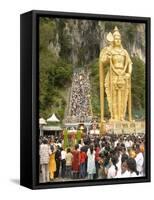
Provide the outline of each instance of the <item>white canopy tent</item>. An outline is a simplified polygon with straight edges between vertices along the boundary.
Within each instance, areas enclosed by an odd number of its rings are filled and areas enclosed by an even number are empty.
[[[42,118],[39,119],[40,129],[40,136],[43,136],[44,134],[44,132],[50,132],[51,135],[51,132],[54,132],[54,135],[58,135],[61,130],[62,132],[62,128],[58,124],[53,126],[53,125],[49,125],[49,123],[47,126],[47,122],[52,123],[53,121],[53,124],[56,122],[56,123],[61,121],[56,117],[57,116],[53,113],[51,117],[50,117],[46,120]]]
[[[53,112],[52,116],[47,119],[47,122],[60,122],[60,121]]]
[[[46,125],[47,124],[45,119],[44,118],[40,118],[39,120],[39,124],[42,125]]]
[[[45,119],[43,118],[39,118],[39,123],[40,127],[39,125],[40,129],[40,136],[43,136],[43,126],[47,124]]]

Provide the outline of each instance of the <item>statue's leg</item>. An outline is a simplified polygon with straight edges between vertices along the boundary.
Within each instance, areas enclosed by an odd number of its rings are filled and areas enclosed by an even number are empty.
[[[122,102],[121,93],[121,89],[118,89],[118,103],[117,101],[118,105],[118,120],[122,119],[121,118],[121,110]]]
[[[123,95],[124,93],[123,98],[123,118],[125,119],[127,107],[127,104],[129,107],[129,102],[128,104],[129,99],[128,98],[129,94],[128,81],[126,81],[126,83],[123,88],[123,92],[124,90]]]
[[[115,96],[114,91],[114,87],[112,88],[111,99],[112,99],[111,102],[111,120],[114,120],[115,116],[114,105],[114,94]]]
[[[113,118],[114,120],[118,120],[118,102],[117,104],[118,100],[118,92],[115,88],[114,86],[113,95]]]
[[[124,88],[122,88],[121,93],[121,108],[120,119],[122,122],[125,118],[125,110],[124,108],[125,104],[125,94],[126,96]]]
[[[114,118],[114,105],[113,107],[114,101],[114,92],[112,87],[112,90],[110,94],[111,94],[110,99],[111,97],[110,101],[111,113],[111,120],[115,119]]]

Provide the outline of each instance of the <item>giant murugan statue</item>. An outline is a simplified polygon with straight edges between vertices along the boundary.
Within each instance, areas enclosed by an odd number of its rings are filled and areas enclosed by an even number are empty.
[[[102,49],[100,53],[99,64],[100,86],[100,93],[101,115],[101,122],[105,121],[104,120],[104,92],[106,92],[108,105],[110,114],[111,116],[111,121],[124,121],[126,117],[126,112],[128,108],[128,120],[130,121],[132,120],[131,113],[131,83],[132,63],[130,57],[128,53],[123,47],[121,41],[121,35],[117,27],[115,27],[113,33],[108,33],[107,37],[108,45],[104,48]],[[106,76],[104,73],[104,67],[107,67],[107,71]]]

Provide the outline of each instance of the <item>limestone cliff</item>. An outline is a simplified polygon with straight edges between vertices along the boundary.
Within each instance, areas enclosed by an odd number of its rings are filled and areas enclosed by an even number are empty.
[[[58,57],[62,57],[65,59],[75,67],[82,66],[89,64],[94,59],[99,57],[99,53],[102,48],[106,45],[106,36],[108,32],[112,31],[115,25],[118,26],[122,36],[122,44],[127,50],[131,56],[137,56],[143,61],[145,61],[145,28],[144,24],[131,23],[117,22],[99,21],[93,20],[88,20],[66,19],[52,19],[55,26],[54,33],[54,37],[49,42],[48,48]]]

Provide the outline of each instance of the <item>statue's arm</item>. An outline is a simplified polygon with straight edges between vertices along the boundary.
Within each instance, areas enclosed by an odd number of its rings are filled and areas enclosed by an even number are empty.
[[[129,55],[127,51],[126,53],[127,61],[128,68],[127,72],[131,75],[132,71],[132,64],[133,64]]]
[[[129,63],[128,68],[128,72],[131,76],[132,70],[132,63],[133,62]]]
[[[108,63],[109,61],[109,53],[107,49],[107,47],[105,47],[105,48],[101,50],[99,58],[99,63],[102,63],[102,65]]]
[[[125,49],[126,57],[125,66],[123,71],[122,74],[127,73],[128,76],[131,76],[132,70],[132,62],[129,55],[127,51]]]

